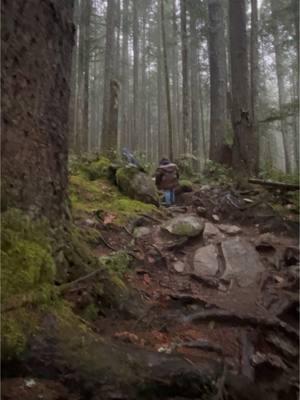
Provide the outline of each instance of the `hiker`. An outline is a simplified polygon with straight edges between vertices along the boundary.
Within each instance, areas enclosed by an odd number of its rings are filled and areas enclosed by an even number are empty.
[[[155,174],[156,187],[164,192],[164,200],[167,205],[171,205],[175,203],[175,189],[178,184],[179,175],[178,168],[176,164],[170,162],[167,158],[163,158],[160,162]]]

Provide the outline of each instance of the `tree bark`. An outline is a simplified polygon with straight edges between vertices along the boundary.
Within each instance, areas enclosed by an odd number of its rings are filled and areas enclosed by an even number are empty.
[[[199,126],[199,95],[198,91],[199,83],[198,74],[199,74],[198,51],[198,40],[196,27],[197,19],[191,3],[189,3],[190,5],[189,9],[190,13],[190,30],[191,36],[190,45],[191,75],[190,74],[191,97],[191,118],[192,126],[191,124],[192,142],[192,152],[195,157],[199,158],[199,141],[200,137]],[[194,160],[193,165],[194,169],[197,170],[199,169],[199,164],[198,160]]]
[[[273,42],[275,54],[276,70],[278,90],[278,98],[280,113],[283,113],[284,106],[288,101],[288,94],[284,84],[285,76],[285,72],[284,68],[285,56],[282,50],[282,45],[281,47],[278,28],[279,20],[277,10],[278,12],[278,2],[275,0],[271,0],[271,4],[272,20],[273,24],[272,28],[273,38]],[[283,142],[284,155],[285,159],[285,167],[286,173],[290,173],[292,171],[290,159],[289,154],[289,145],[288,128],[286,118],[281,118],[280,122]]]
[[[256,146],[251,116],[250,100],[249,75],[247,48],[246,17],[246,4],[245,0],[229,0],[229,22],[230,44],[231,71],[232,93],[232,122],[234,133],[234,138],[232,158],[233,168],[242,175],[251,175],[255,173],[257,162]]]
[[[115,47],[115,0],[108,0],[107,3],[106,30],[105,58],[104,77],[103,111],[102,124],[102,148],[103,152],[110,152],[115,149],[110,148],[110,144],[111,142],[110,138],[109,123],[109,110],[111,102],[110,99],[110,83],[113,78],[114,63]]]
[[[167,106],[168,126],[169,151],[169,157],[173,162],[173,138],[172,125],[171,104],[170,93],[169,74],[168,70],[167,49],[166,40],[165,19],[164,4],[164,0],[160,0],[161,10],[161,22],[162,40],[163,50],[164,68],[165,86]]]
[[[188,59],[188,40],[187,35],[186,0],[180,0],[181,16],[181,25],[182,57],[182,132],[184,143],[184,152],[187,153],[189,149],[190,141],[188,129],[189,127],[189,82]]]
[[[211,106],[210,113],[210,159],[221,164],[224,160],[225,144],[225,135],[227,128],[227,75],[225,30],[223,4],[222,0],[209,0],[208,3],[209,29],[209,54],[210,76],[210,102]]]
[[[1,36],[2,54],[1,140],[2,210],[8,207],[20,208],[36,216],[47,216],[54,225],[61,224],[66,215],[68,137],[68,109],[69,105],[72,51],[74,41],[73,10],[73,1],[45,0],[29,0],[20,4],[10,1],[2,2],[1,14],[2,18]]]
[[[253,126],[253,132],[255,140],[257,147],[256,151],[257,155],[259,155],[259,137],[257,117],[258,117],[258,90],[259,72],[259,68],[258,29],[258,9],[257,0],[251,0],[251,48],[250,59],[251,67],[250,69],[251,73],[250,77],[251,81],[251,107]],[[259,167],[259,156],[257,157],[257,163],[255,171],[257,174]]]
[[[139,29],[138,6],[138,0],[133,0],[133,53],[134,57],[133,74],[133,133],[132,131],[133,137],[133,149],[136,150],[139,148],[139,134],[138,130],[139,126],[139,108],[140,110],[139,103]]]
[[[128,7],[129,9],[129,0],[123,0],[123,9],[122,32],[123,39],[122,44],[122,68],[121,77],[122,75],[121,84],[121,120],[120,124],[121,128],[121,135],[120,139],[121,147],[128,146],[129,144],[129,131],[128,114],[129,110],[128,106],[129,100],[129,83],[128,85],[129,77],[129,71],[128,48],[129,24]]]

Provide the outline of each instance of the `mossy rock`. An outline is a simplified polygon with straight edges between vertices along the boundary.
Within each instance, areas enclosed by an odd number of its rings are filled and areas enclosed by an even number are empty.
[[[179,191],[183,193],[188,192],[192,192],[193,190],[193,183],[191,181],[187,180],[180,180],[179,183]]]
[[[112,213],[116,215],[114,223],[123,225],[129,219],[139,214],[157,212],[157,209],[153,205],[144,203],[130,198],[121,193],[112,183],[105,179],[90,181],[81,176],[70,176],[70,196],[72,204],[74,218],[83,219],[89,217],[91,213],[94,213],[100,210],[104,212]]]
[[[81,170],[86,177],[91,181],[96,180],[100,178],[109,178],[111,173],[110,166],[111,166],[111,162],[108,158],[104,157],[101,157],[101,158],[97,160],[82,166]]]
[[[2,359],[18,357],[25,349],[28,337],[36,327],[36,313],[38,309],[46,308],[52,306],[57,299],[54,285],[55,269],[55,263],[52,256],[51,245],[49,238],[49,228],[46,221],[33,221],[21,211],[16,209],[10,209],[2,215],[1,253],[2,259],[1,299],[2,305]]]
[[[118,169],[116,176],[116,180],[117,184],[121,191],[131,198],[150,204],[159,205],[159,196],[155,184],[150,176],[141,171],[137,168],[133,166],[127,166],[122,168]]]
[[[192,215],[181,215],[168,221],[162,225],[162,229],[174,235],[179,236],[190,237],[194,237],[198,236],[202,234],[204,229],[204,221],[200,218],[196,216]]]

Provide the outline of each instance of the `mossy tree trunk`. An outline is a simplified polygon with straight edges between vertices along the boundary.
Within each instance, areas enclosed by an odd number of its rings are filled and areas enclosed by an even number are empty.
[[[21,208],[38,216],[42,215],[59,222],[65,214],[65,205],[67,183],[68,129],[68,111],[70,92],[69,88],[74,30],[72,21],[73,9],[73,0],[43,0],[29,0],[25,2],[18,2],[3,0],[1,13],[2,21],[2,97],[1,101],[2,111],[1,123],[2,127],[2,156],[1,160],[2,174],[2,207],[11,206]]]

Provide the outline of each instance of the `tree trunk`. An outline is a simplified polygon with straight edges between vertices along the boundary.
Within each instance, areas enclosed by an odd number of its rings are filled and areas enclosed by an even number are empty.
[[[110,99],[110,83],[113,78],[114,61],[115,49],[115,0],[108,0],[107,3],[106,31],[105,59],[104,76],[104,88],[103,107],[102,130],[102,148],[103,152],[110,152],[115,149],[110,148],[111,138],[110,140],[109,119],[109,111],[111,102]]]
[[[114,156],[114,152],[115,152],[117,148],[118,132],[118,120],[119,98],[119,89],[120,89],[118,81],[117,81],[113,79],[110,82],[110,104],[108,120],[108,127],[110,134],[109,139],[109,144],[108,148],[112,150],[111,155]]]
[[[70,95],[70,84],[73,40],[74,32],[72,20],[73,10],[73,1],[45,0],[29,0],[21,5],[11,1],[2,2],[1,14],[2,18],[2,76],[1,119],[2,135],[1,139],[2,151],[1,164],[2,172],[2,209],[9,207],[17,207],[37,216],[45,216],[51,219],[54,224],[61,223],[66,214],[67,165],[68,147],[67,139],[68,131],[68,111]]]
[[[164,0],[160,0],[161,8],[161,24],[162,38],[163,52],[165,79],[165,86],[167,105],[168,127],[169,150],[169,157],[173,162],[173,144],[172,121],[171,109],[170,88],[169,79],[168,64],[167,55],[166,38],[165,23]]]
[[[246,4],[245,0],[229,0],[229,21],[231,68],[232,96],[232,122],[234,133],[234,138],[232,160],[234,169],[241,174],[246,175],[251,175],[255,173],[257,162],[256,146],[251,117],[250,100],[249,77],[247,50],[246,15]]]
[[[83,109],[81,133],[81,145],[80,147],[83,152],[88,152],[89,134],[89,83],[90,75],[89,71],[90,65],[90,28],[91,6],[91,0],[85,0],[84,15],[83,30],[84,28],[84,44],[83,42],[84,49],[83,82]]]
[[[133,149],[136,150],[139,148],[139,134],[138,130],[139,124],[139,68],[139,30],[138,7],[138,0],[133,0],[133,53],[134,57],[133,76],[133,136]]]
[[[189,149],[190,140],[188,131],[189,125],[189,83],[188,60],[188,41],[187,37],[186,4],[186,0],[180,0],[181,14],[181,29],[182,51],[182,132],[184,143],[184,152],[187,153]]]
[[[278,26],[279,22],[277,13],[278,7],[278,0],[271,0],[271,8],[273,25],[272,29],[273,35],[273,41],[275,53],[276,71],[277,76],[278,92],[278,97],[280,113],[284,114],[284,106],[288,101],[288,95],[287,91],[285,87],[285,69],[284,71],[285,55],[281,47]],[[285,167],[286,173],[290,173],[292,169],[289,154],[289,144],[288,129],[287,122],[284,116],[280,121],[283,143],[284,154],[285,158]]]
[[[257,120],[258,112],[258,92],[259,70],[259,66],[258,35],[258,11],[257,0],[251,0],[251,51],[250,56],[251,70],[250,68],[251,73],[250,77],[251,81],[251,106],[253,129],[253,133],[255,137],[255,141],[257,145],[256,153],[259,155],[259,149],[258,126]],[[258,172],[259,166],[259,157],[257,157],[256,173]]]
[[[190,6],[190,27],[191,37],[190,44],[191,74],[190,78],[191,92],[191,114],[192,124],[191,128],[192,136],[192,152],[195,157],[199,158],[199,141],[200,137],[199,132],[199,95],[198,91],[199,83],[198,74],[199,74],[198,51],[198,40],[196,26],[197,19],[194,11],[192,6]],[[198,160],[194,160],[193,165],[194,169],[197,170],[199,169],[199,164]]]
[[[211,108],[210,111],[211,115],[210,120],[210,159],[221,164],[224,160],[225,152],[225,135],[227,128],[227,82],[226,49],[224,15],[223,4],[222,0],[209,0],[208,3],[209,29],[209,54],[210,76],[210,104]]]
[[[120,122],[121,130],[121,135],[120,139],[121,147],[128,146],[129,144],[129,125],[128,120],[129,106],[128,108],[129,100],[129,83],[128,85],[129,75],[128,45],[129,27],[129,20],[128,16],[129,0],[124,0],[123,5],[123,10],[122,33],[123,37],[122,46],[122,70],[121,74],[122,78],[121,83],[121,124]]]

